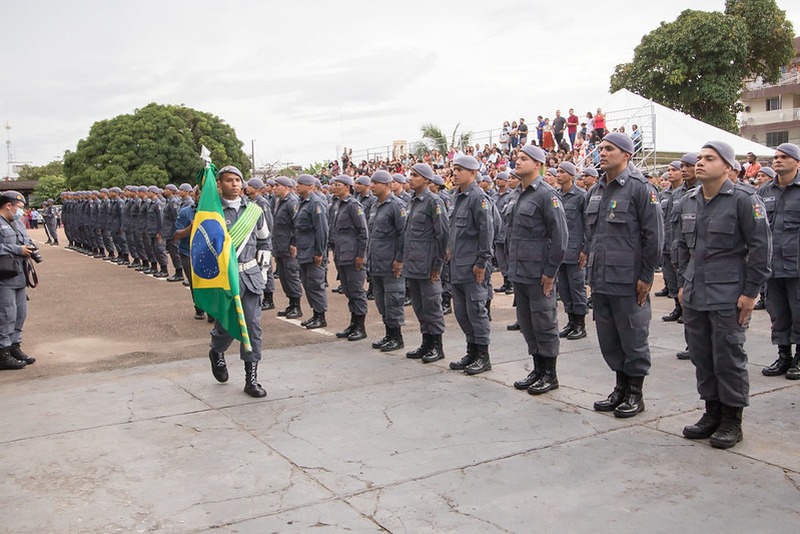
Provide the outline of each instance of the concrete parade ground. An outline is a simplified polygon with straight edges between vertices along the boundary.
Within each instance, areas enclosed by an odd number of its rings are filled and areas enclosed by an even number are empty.
[[[194,319],[188,289],[70,251],[42,245],[39,288],[31,290],[22,348],[38,362],[19,371],[0,371],[0,533],[208,532],[260,533],[293,531],[330,532],[797,532],[800,528],[800,381],[763,377],[760,370],[775,359],[766,311],[756,311],[747,335],[752,405],[744,411],[744,441],[726,452],[682,437],[681,430],[702,414],[691,363],[674,358],[684,346],[682,325],[659,320],[674,306],[670,299],[654,297],[650,337],[653,366],[644,386],[647,411],[629,420],[593,411],[592,404],[610,393],[615,379],[599,352],[594,324],[587,320],[588,338],[561,342],[559,389],[538,398],[513,389],[512,382],[526,375],[532,366],[521,335],[504,327],[515,319],[511,296],[495,296],[493,311],[492,371],[473,377],[449,370],[447,363],[463,356],[466,344],[453,315],[446,316],[445,359],[428,365],[404,357],[421,339],[411,308],[406,308],[405,350],[387,354],[369,348],[384,332],[373,302],[367,320],[368,340],[351,343],[332,334],[348,325],[346,297],[329,293],[328,329],[312,332],[274,315],[288,303],[279,288],[275,295],[277,309],[262,315],[264,355],[258,375],[269,396],[254,400],[243,393],[244,373],[236,349],[226,354],[231,376],[225,385],[213,380],[207,355],[210,324]],[[31,230],[32,238],[43,244],[44,230]],[[304,319],[312,314],[303,297]],[[658,275],[653,291],[663,287]]]

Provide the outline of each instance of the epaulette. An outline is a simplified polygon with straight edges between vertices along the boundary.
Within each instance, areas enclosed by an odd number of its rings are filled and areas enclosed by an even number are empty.
[[[734,189],[739,191],[743,191],[749,195],[756,195],[756,190],[754,186],[737,181],[734,185]]]

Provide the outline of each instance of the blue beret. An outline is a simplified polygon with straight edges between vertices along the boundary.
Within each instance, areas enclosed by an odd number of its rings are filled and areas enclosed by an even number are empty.
[[[255,177],[247,181],[247,185],[253,188],[257,189],[261,189],[265,187],[265,186],[264,182],[259,178]]]
[[[788,143],[783,143],[776,148],[776,150],[782,152],[787,155],[796,160],[800,161],[800,147],[795,144],[786,142]]]
[[[607,141],[623,151],[632,155],[635,152],[633,140],[627,134],[618,132],[612,132],[604,136],[603,141]]]
[[[466,155],[461,155],[454,158],[453,164],[467,170],[475,171],[480,169],[480,164],[477,159],[472,156]]]
[[[577,170],[574,164],[570,162],[566,161],[564,161],[558,165],[558,168],[563,170],[573,177],[576,175]]]
[[[160,193],[160,189],[158,186],[152,185],[148,187],[148,192],[158,194]]]
[[[509,177],[509,173],[504,171],[499,173],[498,173],[495,179],[498,180],[507,181]]]
[[[223,167],[219,169],[217,177],[219,178],[222,174],[227,173],[232,173],[236,175],[243,180],[243,175],[241,171],[236,167],[232,165],[228,165]]]
[[[680,162],[688,165],[692,166],[696,165],[699,157],[698,153],[690,152],[685,154],[680,158]]]
[[[182,191],[186,192],[190,192],[193,190],[192,186],[188,183],[182,183],[181,185],[180,183],[179,190]]]
[[[586,175],[592,176],[597,178],[598,177],[598,173],[596,169],[594,167],[590,166],[583,169],[583,174]]]
[[[776,177],[776,172],[770,167],[762,167],[758,172],[764,174],[773,179]]]
[[[546,155],[545,151],[540,148],[533,145],[526,145],[520,150],[532,159],[541,163],[546,163]]]
[[[353,178],[348,175],[343,174],[337,176],[332,179],[332,182],[339,182],[349,186],[353,186],[354,182]]]
[[[392,175],[393,182],[394,181],[403,184],[407,183],[407,178],[402,174],[396,173]]]
[[[300,185],[304,185],[311,186],[315,185],[315,181],[316,179],[312,176],[308,174],[300,174],[297,179],[297,183]]]
[[[429,165],[422,163],[418,163],[411,167],[416,173],[430,181],[433,180],[434,174],[433,170]]]
[[[669,166],[674,168],[680,170],[681,165],[681,161],[679,160],[674,161],[670,162]]]
[[[383,170],[377,170],[371,177],[371,181],[375,183],[388,184],[392,181],[392,176],[387,171]]]
[[[736,162],[734,149],[730,144],[720,141],[710,141],[705,143],[702,148],[710,148],[717,152],[724,161],[733,168]]]
[[[371,181],[369,177],[365,176],[361,175],[363,176],[359,176],[356,180],[357,183],[362,185],[369,186],[371,185]]]
[[[283,176],[277,176],[279,177],[275,178],[275,183],[284,186],[292,188],[294,187],[294,183],[290,178]]]
[[[174,192],[177,192],[178,190],[177,186],[176,186],[173,184],[167,184],[164,189],[167,190]]]

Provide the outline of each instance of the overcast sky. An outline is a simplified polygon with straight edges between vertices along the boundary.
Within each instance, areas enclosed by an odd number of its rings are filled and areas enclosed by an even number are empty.
[[[449,133],[459,121],[466,130],[498,128],[504,120],[554,115],[554,110],[574,107],[580,116],[604,103],[614,65],[632,60],[633,50],[643,35],[687,9],[724,10],[724,0],[653,2],[612,0],[555,2],[419,1],[372,1],[140,0],[136,1],[82,0],[4,0],[0,47],[3,59],[0,77],[0,121],[10,123],[14,159],[42,165],[73,149],[95,121],[130,112],[151,102],[185,105],[217,115],[233,127],[248,153],[254,139],[257,165],[278,160],[303,164],[335,158],[339,147],[367,148],[391,144],[394,139],[418,140],[420,124],[432,122]],[[800,33],[800,1],[778,0],[782,8]]]

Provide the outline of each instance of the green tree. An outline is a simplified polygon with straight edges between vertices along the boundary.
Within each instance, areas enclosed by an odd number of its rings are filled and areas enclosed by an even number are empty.
[[[36,166],[24,165],[19,172],[19,180],[38,180],[45,176],[61,176],[64,174],[62,162],[56,160],[42,166]]]
[[[726,0],[725,15],[740,17],[745,23],[748,29],[741,37],[747,42],[748,56],[745,65],[746,72],[753,77],[761,76],[767,83],[775,83],[781,76],[780,68],[786,66],[794,54],[793,40],[794,32],[792,23],[786,19],[786,12],[779,9],[775,0]]]
[[[617,65],[610,81],[612,92],[625,88],[637,94],[688,114],[698,119],[732,132],[737,132],[736,113],[741,110],[738,100],[744,80],[758,74],[774,79],[777,66],[788,62],[794,52],[787,54],[787,50],[792,50],[791,29],[791,25],[772,0],[729,1],[730,14],[689,10],[682,12],[675,21],[662,24],[643,38],[635,50],[633,62]],[[784,29],[776,34],[771,24],[752,25],[753,11],[741,4],[758,4],[760,9],[775,8],[769,12],[773,22],[783,21],[777,26]],[[760,39],[771,41],[770,49],[752,45]]]
[[[57,202],[61,193],[67,190],[67,185],[66,178],[62,175],[46,175],[39,178],[34,190],[34,198],[30,199],[32,204],[39,204],[46,199],[51,198]]]
[[[425,151],[436,149],[442,154],[447,154],[450,145],[463,149],[470,144],[472,132],[458,133],[460,123],[456,125],[449,141],[447,137],[439,127],[430,123],[421,125],[420,129],[422,134],[422,141],[418,142],[411,151],[419,156],[424,155]]]
[[[193,181],[202,165],[199,155],[202,144],[207,147],[216,166],[235,165],[248,175],[250,168],[249,159],[242,149],[242,144],[231,127],[214,115],[186,107],[151,103],[131,114],[125,114],[95,123],[86,138],[79,141],[76,150],[65,154],[64,171],[69,187],[76,189],[98,188],[130,184],[163,186],[170,182]]]

